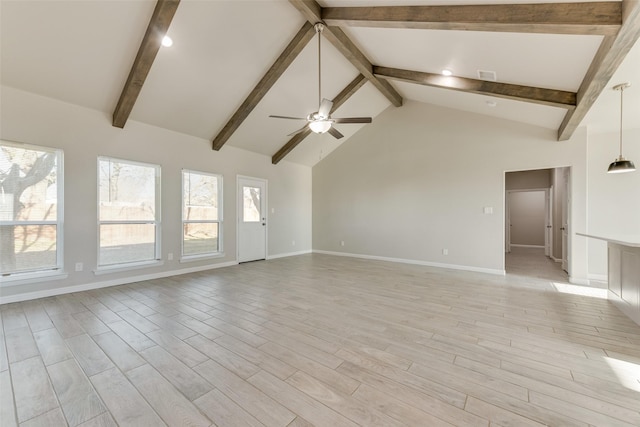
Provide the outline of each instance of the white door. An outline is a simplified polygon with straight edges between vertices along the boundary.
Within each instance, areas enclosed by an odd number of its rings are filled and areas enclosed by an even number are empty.
[[[552,207],[553,199],[553,187],[545,190],[545,221],[546,225],[545,234],[545,255],[549,257],[552,255],[552,247],[553,237],[552,233],[553,227],[553,205]]]
[[[245,262],[258,260],[262,260],[266,258],[266,195],[266,189],[267,185],[266,180],[256,178],[242,177],[238,177],[238,262]]]
[[[570,204],[569,195],[569,168],[564,168],[563,173],[562,185],[563,187],[563,196],[561,200],[561,215],[562,251],[562,261],[561,266],[564,271],[568,273],[568,253],[569,219],[569,208]]]

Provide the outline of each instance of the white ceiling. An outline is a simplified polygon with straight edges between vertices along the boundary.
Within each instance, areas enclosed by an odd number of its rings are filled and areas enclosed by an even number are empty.
[[[235,0],[182,0],[168,32],[175,45],[160,50],[129,119],[212,140],[305,22],[300,13],[286,0],[239,1]],[[7,85],[112,114],[154,8],[156,0],[46,0],[42,1],[0,0],[1,82]],[[436,73],[447,67],[459,76],[477,78],[477,69],[496,71],[499,82],[576,91],[598,47],[600,36],[586,36],[367,28],[350,27],[344,31],[375,65]],[[304,116],[317,109],[317,40],[313,39],[226,144],[272,156],[304,122],[270,119],[269,114]],[[565,114],[562,109],[391,81],[403,98],[523,122],[556,130]],[[333,98],[359,73],[326,39],[322,42],[322,97]],[[636,83],[625,94],[625,127],[640,127],[640,44],[636,44],[608,86],[627,80]],[[337,141],[328,135],[311,135],[284,159],[312,166],[364,125],[338,125],[345,138]],[[336,111],[335,116],[376,116],[391,105],[369,82]],[[582,123],[599,132],[618,130],[619,93],[606,89]],[[422,4],[488,4],[492,1],[365,0],[361,1],[321,0],[322,6]],[[533,3],[529,0],[510,0],[509,3]],[[487,100],[497,101],[494,107],[487,106]]]

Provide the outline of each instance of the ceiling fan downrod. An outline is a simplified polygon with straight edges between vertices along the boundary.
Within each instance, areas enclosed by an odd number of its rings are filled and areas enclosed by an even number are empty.
[[[318,35],[318,105],[320,106],[322,102],[321,89],[321,44],[322,32],[324,28],[324,24],[319,22],[314,25],[315,30]]]

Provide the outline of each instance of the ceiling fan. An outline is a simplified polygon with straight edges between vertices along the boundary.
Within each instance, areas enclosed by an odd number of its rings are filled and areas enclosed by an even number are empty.
[[[344,135],[337,130],[333,125],[335,123],[356,124],[372,122],[372,117],[366,117],[334,118],[330,116],[333,105],[331,100],[321,97],[321,34],[324,28],[324,24],[320,23],[316,23],[314,27],[318,36],[318,82],[319,104],[318,111],[311,113],[304,118],[287,116],[271,115],[268,117],[275,118],[297,120],[304,120],[308,122],[301,128],[288,135],[291,136],[298,134],[308,128],[310,130],[315,133],[322,134],[327,132],[337,139],[341,139]]]

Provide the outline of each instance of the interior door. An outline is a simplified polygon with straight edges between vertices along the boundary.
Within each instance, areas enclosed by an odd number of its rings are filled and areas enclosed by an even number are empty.
[[[552,247],[553,237],[552,233],[553,227],[553,187],[545,190],[545,221],[546,225],[545,234],[545,255],[549,257],[552,255]]]
[[[569,169],[564,167],[562,183],[563,189],[563,196],[561,200],[561,216],[562,220],[561,224],[562,242],[562,261],[561,266],[564,271],[568,273],[568,253],[569,219]]]
[[[266,258],[266,228],[267,185],[266,181],[258,178],[238,177],[238,262],[244,262],[262,260]]]

